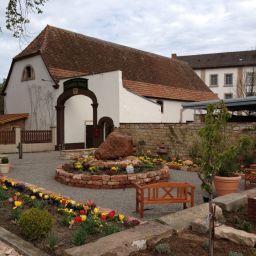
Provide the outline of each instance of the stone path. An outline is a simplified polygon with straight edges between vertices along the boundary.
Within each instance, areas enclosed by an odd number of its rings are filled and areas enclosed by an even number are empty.
[[[0,256],[21,256],[21,254],[20,254],[12,248],[6,244],[0,241]]]
[[[91,189],[70,187],[59,183],[54,180],[55,170],[56,166],[68,161],[59,159],[59,152],[45,152],[41,153],[24,153],[23,159],[18,159],[18,154],[9,154],[10,163],[14,165],[14,169],[6,176],[14,178],[40,186],[55,192],[82,202],[86,202],[88,199],[92,199],[95,203],[101,207],[114,209],[125,214],[138,217],[138,216],[135,212],[135,189],[131,188],[127,189]],[[196,191],[195,200],[196,204],[202,203],[202,198],[200,186],[200,181],[198,178],[196,173],[174,170],[170,170],[171,181],[192,182],[196,187]],[[182,204],[170,204],[168,205],[146,206],[145,219],[152,219],[182,209]]]

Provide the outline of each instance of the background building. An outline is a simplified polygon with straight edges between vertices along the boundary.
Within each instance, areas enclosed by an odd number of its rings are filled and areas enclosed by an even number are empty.
[[[250,51],[229,52],[219,53],[203,54],[195,55],[181,56],[177,56],[173,53],[172,57],[184,61],[188,62],[197,74],[214,93],[217,93],[219,98],[222,99],[237,98],[256,95],[256,50]]]

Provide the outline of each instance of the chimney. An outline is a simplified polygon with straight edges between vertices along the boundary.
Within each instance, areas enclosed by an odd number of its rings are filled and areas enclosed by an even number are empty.
[[[176,59],[177,58],[177,54],[176,53],[172,53],[171,56],[172,59]]]

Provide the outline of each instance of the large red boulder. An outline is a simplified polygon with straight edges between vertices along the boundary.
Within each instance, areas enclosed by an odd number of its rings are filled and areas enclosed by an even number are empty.
[[[132,137],[118,132],[112,132],[107,138],[99,147],[95,152],[95,158],[103,160],[110,160],[117,159],[131,155],[133,151],[133,144]]]

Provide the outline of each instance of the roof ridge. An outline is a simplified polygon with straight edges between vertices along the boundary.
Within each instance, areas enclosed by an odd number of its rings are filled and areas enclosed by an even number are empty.
[[[177,58],[182,57],[187,57],[202,56],[216,55],[219,54],[217,55],[226,54],[233,54],[246,53],[255,52],[256,54],[256,50],[246,50],[244,51],[239,51],[223,52],[207,53],[202,54],[198,54],[184,55],[178,55]]]
[[[80,33],[65,29],[50,25],[46,25],[48,26],[51,28],[52,28],[64,31],[71,34],[75,34],[82,37],[86,38],[95,42],[104,43],[105,43],[112,46],[119,48],[121,47],[124,48],[145,54],[152,56],[164,58],[171,61],[174,61],[172,58],[155,53],[150,52],[139,49],[132,47],[124,45],[117,43],[116,43],[90,36]],[[180,61],[180,60],[175,59],[175,61]]]

